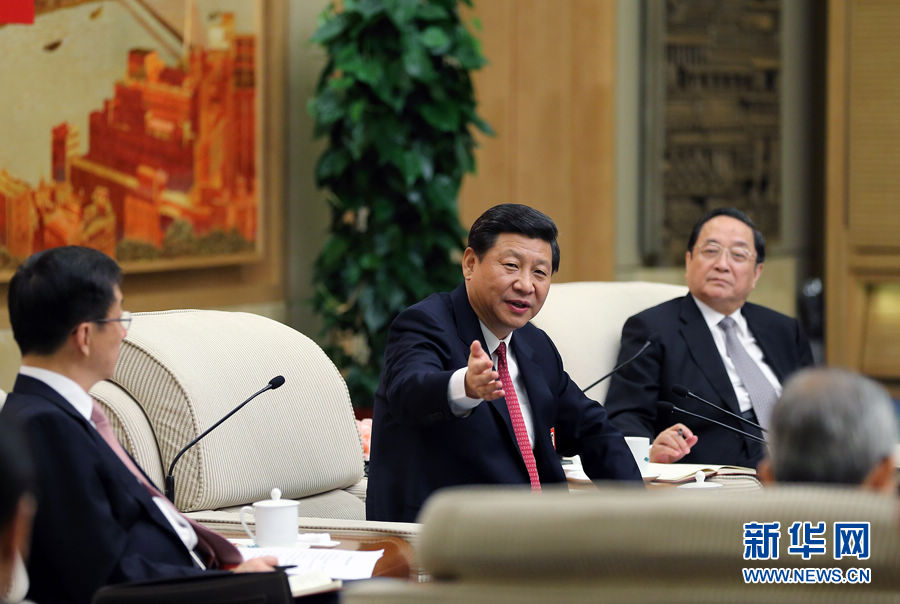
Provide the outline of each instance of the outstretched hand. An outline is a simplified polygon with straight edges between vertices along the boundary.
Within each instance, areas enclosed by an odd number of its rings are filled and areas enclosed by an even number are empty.
[[[499,374],[493,370],[493,362],[489,354],[484,351],[479,341],[475,340],[471,344],[465,380],[465,390],[468,397],[476,399],[492,400],[505,396],[499,378]]]

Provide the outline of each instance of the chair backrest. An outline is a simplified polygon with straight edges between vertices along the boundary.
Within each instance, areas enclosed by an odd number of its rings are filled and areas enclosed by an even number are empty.
[[[437,580],[419,592],[420,601],[429,601],[428,593],[441,594],[441,584],[456,589],[456,596],[472,604],[489,600],[478,593],[489,585],[512,587],[523,585],[534,594],[528,601],[538,601],[556,592],[555,601],[596,601],[597,589],[610,601],[743,601],[818,601],[825,592],[836,601],[886,601],[900,594],[900,536],[895,498],[858,489],[817,486],[781,486],[752,492],[653,490],[606,487],[574,496],[562,491],[547,492],[536,498],[524,490],[464,488],[443,490],[428,501],[420,518],[423,524],[417,551],[422,568]],[[815,596],[810,585],[770,585],[771,595],[764,585],[746,585],[741,576],[744,567],[837,568],[871,569],[871,584],[823,585]],[[790,550],[789,527],[807,521],[824,524],[823,552],[806,559]],[[763,545],[763,528],[746,530],[748,522],[773,527],[781,540],[766,544],[774,559],[744,559],[748,542]],[[849,531],[839,535],[837,523],[865,523],[866,527],[848,526]],[[811,544],[805,536],[793,545]]]
[[[650,307],[687,293],[686,286],[635,281],[637,282],[574,282],[553,284],[543,307],[532,322],[548,333],[562,356],[565,369],[576,384],[584,388],[612,369],[615,365],[620,345],[622,326],[629,317]],[[587,391],[590,397],[603,403],[608,389],[608,380]]]
[[[94,388],[91,394],[113,408],[110,419],[120,438],[156,482],[180,449],[252,394],[265,386],[273,376],[283,375],[286,381],[282,387],[262,394],[193,447],[175,465],[176,505],[184,511],[218,509],[268,498],[273,486],[281,489],[285,498],[299,499],[355,485],[363,476],[362,449],[346,385],[336,367],[312,339],[272,319],[246,313],[202,310],[181,310],[135,314],[112,379]],[[156,443],[140,438],[150,427]],[[345,493],[358,507],[362,514],[362,502]]]

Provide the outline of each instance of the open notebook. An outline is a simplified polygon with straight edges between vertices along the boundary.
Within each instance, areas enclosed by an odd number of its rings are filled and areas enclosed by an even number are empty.
[[[649,472],[657,475],[655,481],[677,484],[695,481],[696,471],[701,471],[709,478],[715,476],[735,475],[756,476],[756,471],[752,468],[730,465],[675,463],[671,464],[649,463],[648,468]]]

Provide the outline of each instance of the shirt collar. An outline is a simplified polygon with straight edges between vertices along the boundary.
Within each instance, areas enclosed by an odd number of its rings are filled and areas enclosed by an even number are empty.
[[[59,373],[42,368],[32,366],[22,365],[19,370],[20,374],[39,380],[54,390],[73,406],[78,413],[90,421],[93,403],[89,394],[73,380]]]
[[[726,315],[717,311],[695,297],[692,296],[709,328],[714,334],[720,322]],[[741,312],[740,307],[737,310],[729,315],[735,322],[741,334],[744,335],[748,333],[747,323]]]
[[[486,327],[484,323],[479,320],[479,322],[485,341],[487,348],[487,352],[489,356],[492,356],[495,352],[500,342],[505,342],[507,351],[509,351],[511,339],[513,332],[512,332],[505,338],[501,340],[496,337],[491,330]]]

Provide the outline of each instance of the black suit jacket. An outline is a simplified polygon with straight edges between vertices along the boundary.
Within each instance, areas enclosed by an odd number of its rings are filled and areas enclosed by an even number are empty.
[[[468,484],[529,484],[529,478],[516,441],[504,399],[482,402],[466,417],[456,417],[450,410],[447,393],[451,373],[466,366],[471,342],[478,339],[487,350],[477,316],[470,305],[464,285],[449,293],[434,294],[400,314],[391,326],[385,354],[385,365],[375,399],[367,498],[367,518],[375,520],[414,521],[425,499],[438,488]],[[611,425],[602,406],[585,396],[563,370],[561,358],[546,333],[529,324],[515,331],[511,342],[531,405],[535,436],[534,454],[542,483],[565,483],[565,476],[558,456],[580,454],[585,471],[591,478],[640,480],[640,473],[621,434]],[[551,427],[555,433],[556,451],[551,440]]]
[[[95,428],[57,392],[39,380],[20,374],[0,413],[0,421],[17,422],[23,432],[35,461],[38,503],[28,564],[30,583],[29,599],[39,603],[88,603],[97,588],[111,583],[188,575],[202,572],[194,564],[185,546],[160,511],[148,493],[105,442]]]
[[[681,385],[700,396],[734,413],[740,413],[739,404],[725,367],[703,315],[692,297],[688,295],[655,306],[629,318],[623,328],[619,362],[629,358],[650,338],[653,342],[643,355],[612,377],[605,405],[612,422],[626,435],[648,436],[652,439],[661,431],[676,422],[685,423],[700,439],[683,461],[689,463],[717,463],[755,467],[764,454],[761,444],[708,422],[680,413],[657,417],[657,401],[669,401],[691,412],[698,413],[759,436],[759,430],[697,401],[677,397],[672,391],[673,385]],[[741,311],[764,356],[764,360],[782,383],[795,371],[813,363],[810,346],[797,321],[767,308],[746,302]]]

